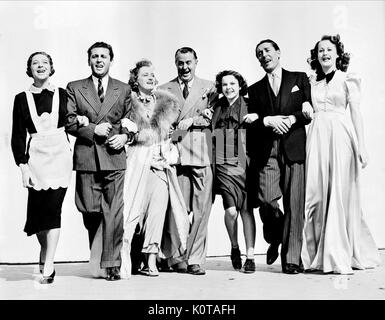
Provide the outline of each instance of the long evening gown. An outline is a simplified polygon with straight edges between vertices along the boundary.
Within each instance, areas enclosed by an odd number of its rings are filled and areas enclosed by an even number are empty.
[[[326,273],[331,272],[343,274],[352,274],[354,269],[362,269],[375,267],[380,261],[376,245],[363,218],[360,190],[360,166],[358,145],[356,133],[350,115],[348,105],[360,104],[360,80],[357,76],[337,70],[328,84],[325,79],[318,81],[311,81],[311,92],[314,111],[314,118],[309,128],[307,139],[305,220],[303,244],[301,257],[305,269],[321,270]]]

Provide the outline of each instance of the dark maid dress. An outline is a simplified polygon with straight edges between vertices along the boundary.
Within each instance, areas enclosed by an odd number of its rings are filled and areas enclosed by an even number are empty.
[[[13,121],[11,145],[15,161],[17,165],[28,163],[35,185],[28,188],[27,218],[24,230],[29,236],[44,230],[60,228],[61,224],[61,213],[62,205],[70,179],[72,170],[72,155],[70,145],[64,129],[67,99],[65,90],[52,87],[41,90],[31,85],[30,90],[16,95],[13,110]],[[30,136],[27,143],[27,131]]]

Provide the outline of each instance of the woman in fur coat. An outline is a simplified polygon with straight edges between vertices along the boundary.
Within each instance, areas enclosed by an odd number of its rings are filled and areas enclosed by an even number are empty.
[[[177,163],[179,154],[176,146],[170,141],[170,134],[177,119],[180,111],[177,99],[169,93],[161,90],[155,90],[156,80],[152,63],[147,60],[142,60],[131,70],[129,83],[132,88],[131,106],[126,119],[122,120],[122,125],[133,131],[133,122],[138,128],[133,142],[128,148],[124,201],[124,227],[123,246],[121,252],[122,259],[121,274],[122,278],[129,278],[131,274],[131,251],[138,245],[136,240],[132,247],[133,236],[140,239],[140,250],[146,256],[145,265],[141,272],[151,276],[158,276],[156,261],[157,257],[164,258],[176,258],[183,256],[186,246],[189,224],[188,215],[178,183],[175,169],[172,165]],[[141,266],[134,262],[133,274]]]

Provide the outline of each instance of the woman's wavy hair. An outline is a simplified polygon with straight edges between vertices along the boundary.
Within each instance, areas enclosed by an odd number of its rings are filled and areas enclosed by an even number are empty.
[[[130,77],[128,83],[133,91],[137,93],[139,92],[138,84],[137,81],[139,72],[142,67],[149,67],[153,65],[151,61],[147,59],[143,59],[139,61],[138,61],[133,69],[130,69]],[[155,77],[155,85],[159,84],[158,83],[158,81]]]
[[[325,35],[315,45],[314,49],[310,50],[311,57],[307,60],[311,67],[317,74],[323,72],[320,64],[318,60],[318,46],[320,42],[324,40],[328,40],[335,45],[337,51],[336,68],[341,71],[346,72],[348,68],[350,60],[350,54],[344,51],[344,44],[341,42],[339,33],[335,36]]]
[[[216,76],[216,84],[215,82],[216,89],[218,93],[219,94],[223,93],[222,90],[222,78],[225,76],[231,75],[235,77],[237,80],[239,84],[240,90],[239,94],[244,97],[247,93],[247,87],[248,89],[247,83],[243,76],[239,73],[235,71],[231,70],[226,70],[219,72]]]
[[[36,55],[40,54],[45,56],[48,58],[51,70],[49,76],[52,76],[55,72],[54,66],[53,65],[53,61],[50,55],[45,52],[41,51],[39,52],[35,52],[30,55],[27,61],[27,68],[26,73],[29,77],[33,78],[31,67],[33,57]]]

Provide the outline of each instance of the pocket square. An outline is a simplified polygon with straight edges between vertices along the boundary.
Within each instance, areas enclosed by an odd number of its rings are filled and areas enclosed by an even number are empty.
[[[292,93],[298,91],[299,91],[299,89],[297,85],[295,85],[292,89],[291,91]]]

